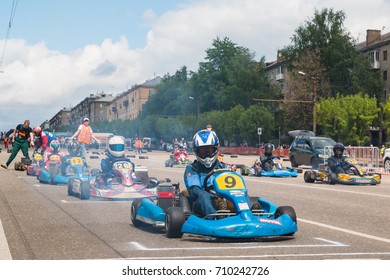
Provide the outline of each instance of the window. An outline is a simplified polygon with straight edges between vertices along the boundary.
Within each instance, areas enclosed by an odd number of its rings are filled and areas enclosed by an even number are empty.
[[[386,81],[387,81],[387,70],[383,71],[383,80]]]
[[[383,61],[387,61],[387,50],[384,50],[383,53]]]

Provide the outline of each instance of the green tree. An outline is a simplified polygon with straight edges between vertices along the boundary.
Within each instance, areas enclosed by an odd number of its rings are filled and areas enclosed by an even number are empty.
[[[355,41],[344,27],[345,13],[342,11],[335,11],[332,9],[324,9],[320,11],[315,10],[314,16],[303,25],[297,28],[291,39],[293,43],[284,49],[285,56],[291,68],[293,68],[293,62],[297,60],[301,56],[311,51],[318,51],[321,65],[325,70],[323,80],[328,80],[330,85],[330,90],[333,97],[338,93],[345,95],[353,94],[357,92],[366,92],[370,97],[382,95],[382,85],[378,73],[370,71],[369,65],[364,56],[357,52],[355,45]]]
[[[357,93],[359,94],[345,96],[337,95],[336,98],[321,99],[316,105],[318,119],[318,124],[322,126],[323,133],[345,144],[356,145],[361,145],[366,143],[371,139],[367,132],[367,128],[373,125],[377,120],[380,109],[375,98],[370,98],[367,94]]]

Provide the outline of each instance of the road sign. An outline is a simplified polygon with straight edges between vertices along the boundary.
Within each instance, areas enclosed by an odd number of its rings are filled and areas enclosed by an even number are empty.
[[[259,134],[257,135],[262,135],[262,128],[258,128],[257,133]]]

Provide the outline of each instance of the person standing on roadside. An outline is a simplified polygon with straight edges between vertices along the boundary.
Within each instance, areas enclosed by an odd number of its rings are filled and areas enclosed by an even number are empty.
[[[33,131],[31,127],[30,126],[30,122],[29,120],[25,120],[23,124],[19,124],[14,131],[11,141],[13,143],[13,147],[12,152],[6,163],[7,164],[1,164],[1,167],[8,169],[8,167],[21,149],[24,156],[27,160],[31,160],[28,153],[29,145],[34,146],[33,140],[34,138]]]
[[[73,138],[77,137],[77,140],[80,146],[80,150],[81,156],[85,161],[86,163],[86,145],[88,145],[91,143],[91,139],[95,140],[97,143],[101,143],[100,142],[93,134],[92,128],[90,127],[88,118],[84,118],[83,122],[79,127],[78,129],[73,135],[70,139],[72,142]]]

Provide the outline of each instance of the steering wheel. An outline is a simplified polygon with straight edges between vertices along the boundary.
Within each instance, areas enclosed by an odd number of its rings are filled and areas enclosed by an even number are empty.
[[[211,191],[212,187],[213,186],[208,186],[207,183],[208,179],[213,175],[217,173],[222,173],[227,171],[231,171],[230,169],[224,168],[222,169],[214,169],[212,170],[205,176],[203,184],[203,189],[204,189],[209,192]]]

